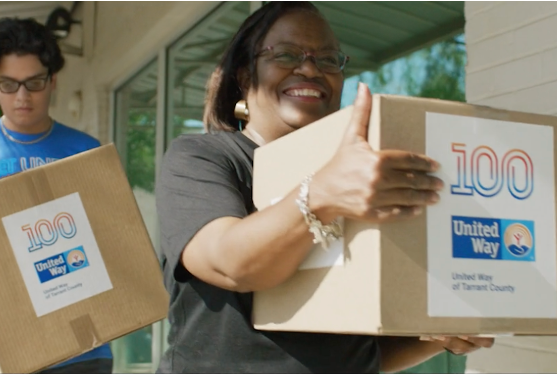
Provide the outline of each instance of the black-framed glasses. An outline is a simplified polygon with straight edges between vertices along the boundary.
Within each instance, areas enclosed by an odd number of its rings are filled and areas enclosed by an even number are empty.
[[[46,86],[47,82],[50,78],[50,74],[45,77],[36,77],[28,79],[24,81],[17,81],[12,79],[4,78],[0,78],[0,91],[3,93],[14,93],[18,91],[22,84],[29,92],[38,92],[44,90]]]
[[[258,53],[256,57],[266,54],[271,54],[271,59],[274,63],[283,68],[293,69],[302,65],[306,59],[311,58],[319,70],[320,70],[324,73],[338,73],[342,71],[349,60],[349,57],[342,52],[337,50],[322,50],[314,52],[308,52],[297,46],[289,44],[278,44],[273,46],[268,46]]]

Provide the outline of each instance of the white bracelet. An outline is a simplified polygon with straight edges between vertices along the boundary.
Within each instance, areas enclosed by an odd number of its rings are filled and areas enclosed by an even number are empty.
[[[313,243],[320,243],[325,250],[328,247],[331,241],[337,240],[343,236],[342,228],[338,222],[334,221],[328,225],[324,225],[310,210],[308,205],[309,193],[309,185],[312,180],[313,174],[310,174],[301,182],[299,196],[296,203],[303,215],[310,232],[314,235]]]

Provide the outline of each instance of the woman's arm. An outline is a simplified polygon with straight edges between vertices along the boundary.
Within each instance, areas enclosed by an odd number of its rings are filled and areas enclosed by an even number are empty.
[[[242,292],[247,292],[270,288],[286,280],[297,268],[307,255],[312,243],[312,238],[302,216],[295,203],[296,194],[294,191],[282,201],[260,212],[255,213],[243,219],[231,217],[220,218],[204,226],[192,239],[185,248],[182,257],[183,264],[190,273],[207,283],[226,289]]]

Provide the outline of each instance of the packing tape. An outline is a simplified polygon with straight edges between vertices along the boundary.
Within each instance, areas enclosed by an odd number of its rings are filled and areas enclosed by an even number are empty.
[[[46,174],[41,168],[35,170],[31,177],[34,188],[35,193],[38,203],[44,203],[52,200],[55,198]]]
[[[98,336],[97,332],[89,314],[87,314],[70,321],[70,325],[72,329],[80,347],[83,352],[88,351],[96,347],[101,345],[102,343]]]

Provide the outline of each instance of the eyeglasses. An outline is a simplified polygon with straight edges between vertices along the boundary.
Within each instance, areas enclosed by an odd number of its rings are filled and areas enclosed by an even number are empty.
[[[26,89],[30,92],[36,92],[44,90],[47,82],[50,78],[50,74],[43,78],[33,78],[23,81],[18,81],[11,79],[0,79],[0,91],[7,94],[14,93],[18,91],[21,85],[25,86]]]
[[[307,52],[297,46],[288,44],[280,44],[273,46],[267,46],[255,56],[258,57],[267,53],[271,53],[271,59],[274,63],[283,68],[292,69],[296,68],[302,65],[307,58],[311,58],[314,62],[318,69],[325,73],[338,73],[342,71],[349,60],[349,57],[342,52],[337,50],[323,50],[315,52]]]

